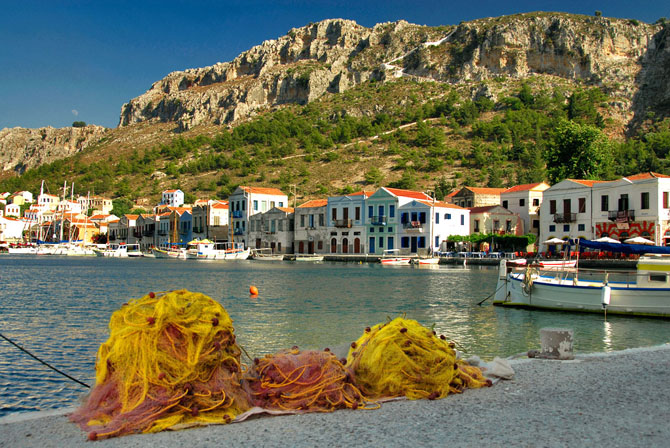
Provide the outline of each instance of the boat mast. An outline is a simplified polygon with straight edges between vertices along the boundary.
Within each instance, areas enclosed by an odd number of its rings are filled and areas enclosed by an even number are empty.
[[[66,198],[67,182],[68,181],[64,181],[63,194],[63,203],[61,209],[61,214],[60,231],[59,244],[63,239],[63,231],[64,219],[65,207],[64,209],[65,204],[64,203]]]

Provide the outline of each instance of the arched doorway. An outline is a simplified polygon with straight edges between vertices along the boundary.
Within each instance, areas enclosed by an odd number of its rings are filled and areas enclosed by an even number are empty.
[[[358,254],[361,253],[360,240],[359,238],[355,238],[354,243],[354,253]]]
[[[331,249],[330,247],[331,253],[337,253],[337,242],[336,238],[332,238],[331,241]]]
[[[349,249],[349,245],[348,240],[347,238],[343,238],[342,243],[342,253],[348,253]]]

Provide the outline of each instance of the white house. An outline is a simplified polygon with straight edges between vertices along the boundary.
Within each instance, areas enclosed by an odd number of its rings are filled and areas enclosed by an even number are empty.
[[[328,247],[329,235],[329,227],[326,218],[328,203],[328,199],[319,199],[315,200],[311,200],[300,205],[295,209],[294,244],[294,253],[327,253],[330,249],[331,253],[333,249]]]
[[[288,203],[288,197],[280,190],[275,188],[257,187],[240,186],[229,196],[229,224],[233,229],[233,242],[242,242],[248,246],[248,221],[249,217],[255,214],[265,212],[275,207],[286,207]]]
[[[330,253],[366,253],[366,199],[374,193],[362,191],[341,196],[332,196],[328,198],[327,213]]]
[[[23,236],[23,232],[26,227],[26,222],[25,220],[9,217],[0,216],[0,241],[15,242],[21,240]]]
[[[248,235],[251,246],[257,249],[266,248],[270,248],[273,253],[282,254],[293,253],[294,239],[294,209],[291,207],[275,207],[265,212],[259,213],[249,216],[249,230]]]
[[[593,236],[597,238],[605,236],[623,241],[629,238],[639,236],[652,240],[658,245],[670,245],[670,176],[651,172],[647,172],[621,178],[615,181],[594,184],[592,188],[593,192],[593,220],[594,232]]]
[[[184,193],[179,189],[169,189],[171,190],[166,190],[162,192],[162,196],[161,205],[166,205],[174,207],[181,207],[184,203]]]
[[[593,239],[594,235],[592,216],[592,209],[594,205],[592,187],[596,184],[603,183],[603,181],[567,179],[552,186],[543,192],[543,200],[540,207],[540,237],[538,241],[541,250],[549,249],[547,245],[543,245],[542,242],[553,238],[565,239],[578,238]]]
[[[4,214],[7,217],[11,216],[16,218],[20,218],[21,213],[21,209],[20,205],[12,203],[13,204],[9,204],[5,205]]]
[[[539,212],[543,197],[543,192],[550,187],[546,182],[540,182],[531,184],[519,185],[509,188],[500,194],[501,206],[520,216],[523,222],[523,233],[532,233],[539,237],[540,225],[540,219]]]
[[[464,236],[469,234],[470,224],[469,215],[470,211],[457,205],[441,201],[436,201],[430,200],[412,200],[399,207],[400,219],[399,233],[400,247],[403,253],[429,255],[439,251],[442,244],[450,235],[459,235]]]
[[[57,196],[46,193],[41,193],[43,194],[38,195],[38,199],[37,204],[42,211],[52,211],[56,209],[60,201],[59,197]]]

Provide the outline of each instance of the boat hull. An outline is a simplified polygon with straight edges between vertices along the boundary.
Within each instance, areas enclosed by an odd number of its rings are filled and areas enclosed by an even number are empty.
[[[615,283],[611,282],[607,284],[609,288],[609,302],[608,306],[603,306],[603,292],[605,285],[600,282],[578,281],[576,285],[572,280],[557,280],[555,276],[533,276],[533,281],[531,285],[524,281],[526,273],[512,273],[500,274],[493,304],[499,306],[520,307],[578,312],[591,312],[613,314],[670,317],[670,288],[651,288],[639,287],[634,284]]]
[[[380,261],[382,265],[409,265],[411,260],[411,258],[406,258],[403,257],[399,258],[382,258]]]

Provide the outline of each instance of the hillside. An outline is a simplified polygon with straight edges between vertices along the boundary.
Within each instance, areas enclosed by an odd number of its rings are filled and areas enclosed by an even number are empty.
[[[292,30],[280,38],[262,43],[229,62],[172,73],[122,107],[119,127],[98,133],[56,162],[37,157],[7,161],[9,135],[26,130],[2,130],[0,148],[4,170],[0,190],[32,188],[44,177],[56,186],[66,178],[84,191],[153,202],[163,188],[178,187],[195,196],[225,196],[237,184],[275,185],[289,192],[294,184],[299,197],[311,197],[386,184],[447,190],[462,184],[501,185],[560,177],[552,162],[564,163],[556,138],[556,128],[594,136],[589,150],[604,152],[593,159],[603,162],[595,174],[606,177],[650,169],[665,171],[670,138],[666,119],[670,114],[670,32],[665,24],[648,25],[636,21],[551,13],[533,13],[477,20],[456,26],[426,27],[400,21],[366,28],[348,20],[328,20]],[[24,148],[40,153],[50,149],[21,142]]]

